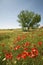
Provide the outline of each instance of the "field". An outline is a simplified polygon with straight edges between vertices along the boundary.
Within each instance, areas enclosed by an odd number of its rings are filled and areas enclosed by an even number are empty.
[[[29,32],[24,32],[20,29],[17,29],[13,30],[15,29],[7,30],[0,30],[0,65],[43,65],[43,28],[41,28],[34,30],[30,29]]]

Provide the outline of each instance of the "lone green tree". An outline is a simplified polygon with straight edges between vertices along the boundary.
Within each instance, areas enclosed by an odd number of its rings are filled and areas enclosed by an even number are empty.
[[[24,31],[28,31],[30,27],[33,28],[39,27],[39,23],[41,20],[41,16],[38,14],[33,13],[35,12],[30,12],[26,10],[22,10],[19,14],[18,17],[18,21],[22,27],[22,28]]]

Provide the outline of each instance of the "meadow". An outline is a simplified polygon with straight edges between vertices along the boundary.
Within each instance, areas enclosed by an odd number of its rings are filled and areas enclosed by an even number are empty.
[[[34,29],[29,30],[29,32],[24,32],[20,29],[17,29],[13,30],[15,29],[7,30],[0,30],[0,65],[43,65],[43,28],[40,28],[36,29],[32,30]]]

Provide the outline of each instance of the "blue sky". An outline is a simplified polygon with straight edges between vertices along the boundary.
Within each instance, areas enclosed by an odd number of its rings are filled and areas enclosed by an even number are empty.
[[[41,16],[41,20],[40,25],[43,26],[43,0],[0,0],[0,29],[4,29],[5,27],[5,29],[10,28],[8,29],[13,28],[19,28],[19,23],[17,21],[18,17],[17,17],[21,10],[25,10],[34,11],[35,13],[39,13]]]

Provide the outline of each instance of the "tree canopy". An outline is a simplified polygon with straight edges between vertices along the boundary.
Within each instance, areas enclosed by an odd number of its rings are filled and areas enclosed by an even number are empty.
[[[18,15],[18,21],[22,27],[23,30],[29,30],[30,26],[31,28],[35,28],[39,26],[39,22],[41,21],[41,16],[38,14],[33,13],[35,12],[30,11],[30,12],[26,10],[22,10]]]

